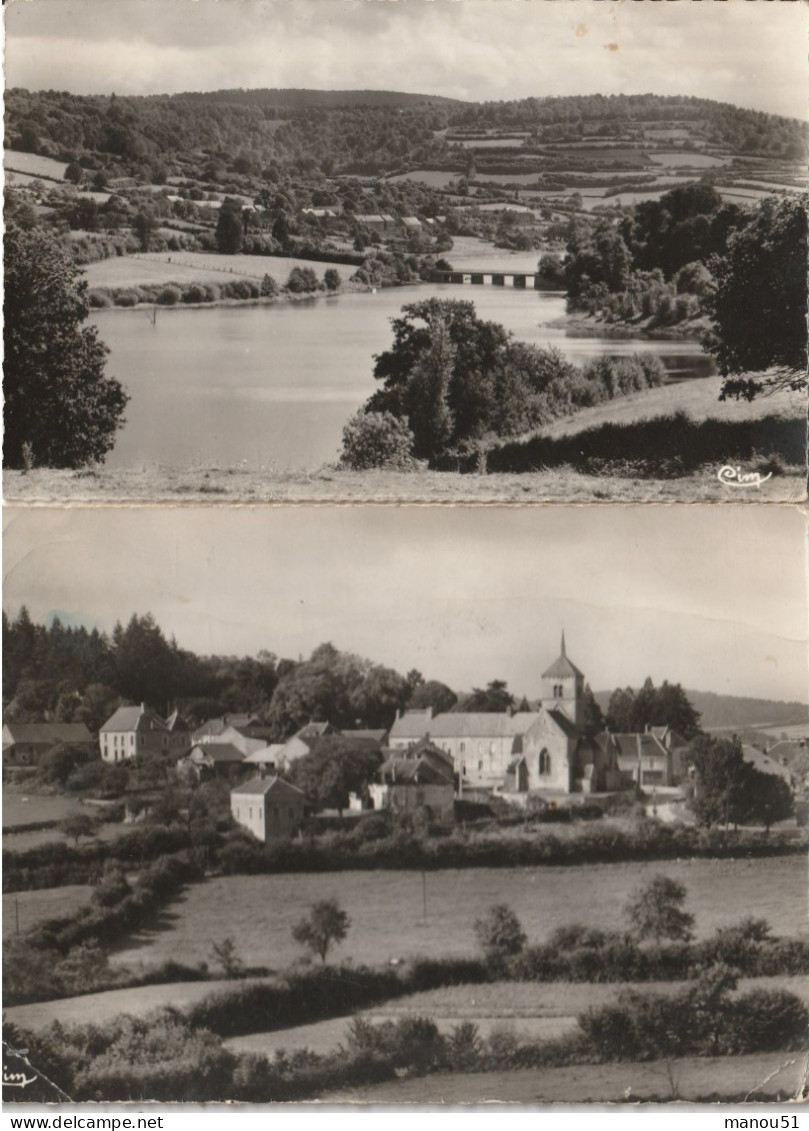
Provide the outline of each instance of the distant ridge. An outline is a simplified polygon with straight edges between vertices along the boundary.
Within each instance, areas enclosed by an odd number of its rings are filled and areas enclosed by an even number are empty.
[[[247,89],[238,88],[206,92],[190,92],[171,95],[156,95],[151,97],[231,103],[237,103],[295,109],[310,108],[331,108],[364,106],[375,107],[401,107],[422,104],[447,106],[464,105],[461,100],[436,95],[391,91],[363,90],[323,90],[300,88],[279,88]]]

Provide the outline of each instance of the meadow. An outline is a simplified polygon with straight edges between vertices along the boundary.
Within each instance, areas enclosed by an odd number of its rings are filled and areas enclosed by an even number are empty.
[[[11,170],[37,178],[41,177],[53,180],[63,181],[67,163],[30,153],[11,150],[4,150],[3,159],[4,170]]]
[[[711,1097],[741,1100],[765,1083],[758,1095],[787,1099],[800,1096],[806,1073],[806,1056],[777,1052],[718,1058],[689,1058],[643,1063],[616,1063],[483,1073],[445,1074],[389,1082],[321,1094],[320,1103],[417,1104],[479,1104],[492,1102],[530,1104],[568,1103],[572,1104],[637,1102],[642,1099],[697,1101]],[[755,1102],[757,1094],[749,1096]]]
[[[12,938],[18,933],[23,934],[47,920],[73,915],[80,908],[90,903],[93,888],[89,885],[66,885],[61,887],[20,892],[13,894],[4,894],[2,900],[2,936],[4,940]]]
[[[352,919],[346,940],[334,949],[333,960],[375,965],[410,956],[473,956],[477,950],[473,923],[491,904],[506,902],[519,915],[530,941],[543,941],[558,927],[576,922],[605,929],[625,928],[623,908],[630,893],[657,873],[671,876],[687,885],[687,907],[696,917],[696,934],[702,938],[753,913],[770,921],[778,934],[799,936],[807,932],[805,909],[805,860],[800,856],[751,860],[694,860],[570,867],[441,870],[434,872],[377,871],[216,877],[190,886],[164,910],[156,923],[114,950],[111,963],[156,965],[173,958],[191,965],[209,960],[211,944],[231,935],[245,964],[280,969],[301,958],[301,948],[292,939],[291,930],[313,902],[333,895]]]
[[[159,285],[171,283],[221,283],[229,280],[247,279],[260,282],[265,274],[269,274],[282,286],[294,267],[312,268],[321,280],[325,271],[333,264],[293,257],[235,255],[182,251],[169,254],[164,252],[146,253],[97,261],[86,266],[85,275],[89,288],[123,288],[144,285]],[[350,265],[336,264],[339,272],[346,278],[356,270]]]

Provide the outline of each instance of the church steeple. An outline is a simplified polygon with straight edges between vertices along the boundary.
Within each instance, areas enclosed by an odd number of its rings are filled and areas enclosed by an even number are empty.
[[[561,635],[561,649],[559,657],[542,675],[542,705],[547,709],[562,709],[577,726],[582,725],[583,717],[584,674],[567,658],[564,628]]]

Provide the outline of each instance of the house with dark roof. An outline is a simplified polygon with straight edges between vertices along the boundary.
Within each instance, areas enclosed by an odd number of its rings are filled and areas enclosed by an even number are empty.
[[[233,783],[245,775],[245,753],[231,743],[205,743],[195,745],[187,755],[177,761],[177,774],[184,780],[207,781],[215,778]]]
[[[230,794],[231,812],[236,821],[263,842],[274,839],[293,837],[304,820],[306,797],[301,790],[277,776],[267,778],[258,776],[233,787]]]
[[[2,736],[2,754],[4,766],[13,766],[36,765],[45,754],[61,745],[89,755],[95,752],[95,744],[89,729],[82,723],[10,723],[3,723]]]
[[[621,733],[603,732],[594,739],[602,749],[616,760],[618,769],[627,786],[633,784],[639,788],[669,787],[677,784],[675,772],[674,755],[656,735],[648,731],[644,733]]]
[[[555,794],[602,791],[621,788],[621,777],[613,754],[587,738],[583,733],[584,711],[584,676],[568,657],[563,633],[560,655],[541,675],[542,696],[537,710],[495,713],[452,711],[433,716],[431,709],[401,713],[392,726],[389,743],[392,749],[404,750],[419,738],[427,738],[451,757],[461,792],[464,787],[520,793],[533,792]]]
[[[100,728],[99,737],[102,760],[115,764],[141,755],[161,753],[175,758],[187,754],[191,747],[191,733],[185,721],[175,712],[166,721],[143,702],[138,706],[120,706]]]
[[[375,809],[385,809],[397,813],[420,811],[435,820],[445,822],[454,820],[454,770],[451,758],[441,749],[428,739],[422,739],[406,749],[386,750],[384,760],[377,773],[377,780],[369,785],[369,792]]]

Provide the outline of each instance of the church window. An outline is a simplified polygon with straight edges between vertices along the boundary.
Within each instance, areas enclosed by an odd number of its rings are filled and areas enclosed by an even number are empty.
[[[551,758],[547,749],[543,749],[539,756],[539,774],[544,776],[550,774],[551,770]]]

